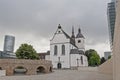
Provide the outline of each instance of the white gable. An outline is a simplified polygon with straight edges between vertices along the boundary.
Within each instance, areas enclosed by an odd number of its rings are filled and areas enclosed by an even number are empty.
[[[51,41],[51,45],[53,43],[66,43],[71,41],[69,40],[71,39],[67,38],[62,29],[57,29],[57,30],[53,37],[50,41]]]

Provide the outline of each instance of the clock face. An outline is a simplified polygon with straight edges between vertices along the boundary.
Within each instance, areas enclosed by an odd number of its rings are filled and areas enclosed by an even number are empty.
[[[81,40],[78,40],[78,43],[81,43]]]

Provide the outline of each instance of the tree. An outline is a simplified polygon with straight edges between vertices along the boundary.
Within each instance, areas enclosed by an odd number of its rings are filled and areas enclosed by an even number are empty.
[[[25,43],[26,44],[21,44],[21,45],[17,50],[15,53],[16,53],[17,58],[22,59],[38,59],[39,58],[34,48],[32,47],[34,46],[29,45]]]
[[[88,49],[90,50],[85,51],[85,55],[86,55],[89,61],[90,58],[92,53],[96,51],[92,49]]]
[[[106,61],[104,57],[102,57],[101,60],[100,64],[101,63],[102,64]]]
[[[86,57],[87,55],[88,61],[89,66],[98,66],[100,63],[100,56],[96,53],[98,52],[93,49],[89,49],[91,50],[87,50],[85,53]]]
[[[111,59],[111,55],[110,56],[109,54],[108,59]]]

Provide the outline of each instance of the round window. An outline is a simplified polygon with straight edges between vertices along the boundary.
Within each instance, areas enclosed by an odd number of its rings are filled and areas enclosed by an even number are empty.
[[[78,40],[78,43],[81,43],[81,40]]]

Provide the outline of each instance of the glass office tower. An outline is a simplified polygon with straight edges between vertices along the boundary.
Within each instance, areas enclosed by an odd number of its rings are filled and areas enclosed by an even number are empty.
[[[108,2],[107,10],[108,22],[109,33],[110,39],[110,45],[112,51],[113,44],[114,32],[115,25],[116,13],[116,0],[112,0],[109,4]]]

